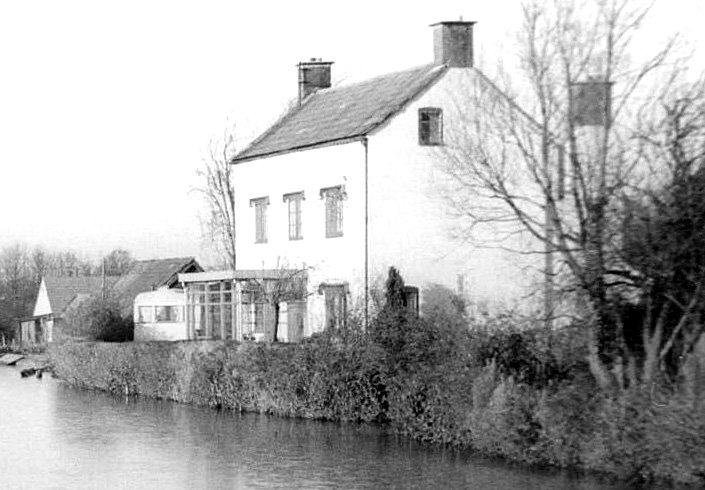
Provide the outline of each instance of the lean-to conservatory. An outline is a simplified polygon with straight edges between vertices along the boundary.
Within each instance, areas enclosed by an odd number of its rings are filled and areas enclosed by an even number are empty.
[[[185,318],[187,339],[258,340],[271,340],[275,338],[279,341],[294,342],[302,339],[305,312],[306,276],[305,271],[276,269],[253,271],[222,271],[179,274],[179,280],[183,286],[185,294]]]

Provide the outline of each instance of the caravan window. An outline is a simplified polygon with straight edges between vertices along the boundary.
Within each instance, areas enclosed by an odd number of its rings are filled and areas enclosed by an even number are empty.
[[[137,323],[148,323],[153,321],[153,317],[154,307],[152,306],[139,306],[138,309],[138,316]]]
[[[182,321],[182,308],[179,306],[156,306],[156,322],[178,322]]]

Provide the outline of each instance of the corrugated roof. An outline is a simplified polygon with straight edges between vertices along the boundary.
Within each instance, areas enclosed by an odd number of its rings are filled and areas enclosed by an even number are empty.
[[[102,287],[102,278],[85,276],[83,277],[55,277],[49,276],[44,278],[51,309],[54,315],[62,315],[65,309],[78,294],[96,294],[100,292]]]
[[[193,257],[181,257],[164,259],[137,261],[129,272],[121,277],[114,286],[114,290],[126,307],[132,308],[132,304],[137,294],[144,292],[151,291],[163,286],[171,286],[177,279],[179,273],[203,270]]]
[[[318,91],[305,100],[303,104],[293,109],[233,159],[233,164],[280,153],[308,148],[320,145],[354,139],[366,135],[387,121],[428,88],[446,71],[445,65],[425,65],[420,67],[381,76],[362,82]]]

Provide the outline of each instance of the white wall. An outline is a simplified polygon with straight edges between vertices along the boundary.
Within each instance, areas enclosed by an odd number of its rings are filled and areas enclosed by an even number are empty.
[[[34,309],[33,316],[38,316],[50,314],[52,313],[51,307],[47,291],[46,285],[44,279],[42,279],[39,290]]]
[[[438,82],[369,139],[370,192],[370,253],[371,275],[383,279],[389,266],[394,265],[399,269],[407,284],[421,287],[429,283],[440,283],[455,290],[459,274],[464,275],[465,295],[473,300],[510,304],[535,290],[537,277],[530,265],[540,265],[540,258],[523,256],[496,248],[487,248],[486,244],[496,238],[497,231],[489,227],[477,230],[473,242],[465,242],[459,238],[459,230],[468,223],[460,221],[454,216],[446,195],[451,188],[442,163],[449,150],[447,145],[438,147],[418,145],[418,109],[424,107],[439,107],[443,109],[444,136],[446,143],[461,121],[455,108],[464,93],[469,94],[475,79],[474,71],[465,69],[450,69]],[[504,246],[527,249],[526,237],[517,237],[512,243],[504,242]]]
[[[309,278],[309,293],[305,336],[322,329],[324,313],[323,297],[318,292],[319,284],[326,282],[350,282],[352,291],[359,295],[364,289],[364,147],[359,141],[345,144],[286,154],[237,164],[233,166],[236,198],[237,269],[307,268]],[[325,238],[325,202],[320,196],[320,189],[344,184],[347,197],[343,204],[343,237]],[[302,203],[302,220],[303,240],[288,240],[288,206],[283,200],[283,194],[304,191],[305,199]],[[255,208],[250,206],[250,199],[269,196],[270,204],[267,211],[268,243],[255,243]]]
[[[422,107],[441,107],[443,112],[446,139],[461,123],[456,108],[464,93],[470,93],[476,78],[473,69],[450,69],[437,83],[369,138],[369,224],[370,284],[383,286],[389,266],[397,266],[407,284],[421,287],[430,283],[439,283],[456,290],[459,275],[463,277],[465,294],[471,300],[511,305],[520,299],[526,305],[526,297],[541,291],[538,271],[544,259],[539,255],[523,255],[485,246],[498,236],[490,226],[476,231],[475,242],[469,243],[456,238],[460,223],[453,215],[445,195],[449,189],[448,177],[440,165],[449,146],[431,147],[418,145],[418,109]],[[365,151],[361,141],[245,162],[234,166],[238,257],[237,269],[309,268],[309,296],[305,336],[321,329],[323,324],[323,298],[318,292],[319,283],[345,281],[350,284],[350,303],[360,305],[364,294],[365,228]],[[325,203],[320,197],[320,188],[345,184],[344,237],[325,239]],[[288,240],[288,209],[282,198],[285,193],[306,192],[302,207],[303,241]],[[255,244],[255,208],[250,206],[250,199],[269,196],[268,219],[268,244]],[[527,250],[537,245],[520,236],[502,244],[506,247]]]

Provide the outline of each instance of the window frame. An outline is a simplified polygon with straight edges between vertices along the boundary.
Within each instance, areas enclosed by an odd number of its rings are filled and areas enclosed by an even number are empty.
[[[424,107],[418,109],[418,141],[420,146],[443,146],[443,110],[438,107]]]
[[[255,207],[255,244],[259,244],[268,243],[268,230],[267,209],[270,203],[269,196],[263,196],[265,197],[254,198],[250,200],[250,207]]]
[[[183,307],[180,305],[155,305],[154,310],[154,323],[182,323],[184,316],[183,311]],[[160,314],[160,309],[164,309],[163,311],[169,312],[163,317]]]
[[[288,224],[288,235],[290,241],[301,240],[303,239],[302,221],[302,203],[305,199],[304,191],[283,194],[283,201],[287,204]],[[292,210],[294,219],[292,222]]]
[[[326,238],[335,238],[344,236],[344,207],[343,202],[347,197],[344,185],[340,185],[320,189],[320,193],[321,199],[325,200],[325,226]]]
[[[325,316],[324,320],[325,330],[332,331],[338,331],[345,327],[348,310],[348,299],[349,287],[347,283],[322,283],[319,287],[319,293],[324,296],[324,306]]]

